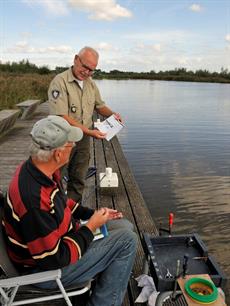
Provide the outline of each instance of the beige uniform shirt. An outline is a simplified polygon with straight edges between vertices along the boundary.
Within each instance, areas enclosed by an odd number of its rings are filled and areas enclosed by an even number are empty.
[[[70,67],[69,69],[59,74],[51,81],[50,86],[48,91],[49,107],[49,113],[52,115],[67,115],[73,118],[78,122],[84,125],[88,128],[92,126],[92,118],[93,112],[95,108],[97,109],[105,106],[105,104],[102,100],[98,89],[95,83],[89,78],[83,81],[83,90],[78,84],[78,80],[74,76]]]

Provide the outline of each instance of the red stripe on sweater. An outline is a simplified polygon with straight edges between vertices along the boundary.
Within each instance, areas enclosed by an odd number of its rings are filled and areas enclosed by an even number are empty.
[[[40,209],[44,210],[49,212],[53,207],[51,207],[51,195],[53,191],[54,190],[56,189],[56,185],[48,188],[46,185],[46,187],[42,187],[41,185],[40,194]]]
[[[7,250],[8,254],[12,261],[13,261],[20,264],[31,266],[35,266],[36,264],[35,260],[31,259],[33,258],[23,259],[13,252],[8,248]]]
[[[23,163],[19,165],[19,166],[16,170],[15,174],[11,183],[9,187],[9,194],[11,202],[14,203],[14,210],[18,217],[21,218],[27,211],[27,210],[22,201],[20,195],[18,181],[19,183],[19,174]]]
[[[71,240],[65,239],[64,240],[65,244],[67,244],[70,251],[70,263],[72,264],[76,262],[79,258],[79,254],[78,250],[76,246]]]
[[[56,246],[59,239],[66,233],[67,233],[70,223],[71,219],[71,212],[70,210],[67,206],[64,211],[64,217],[58,228],[53,231],[47,235],[43,237],[40,237],[32,241],[27,244],[32,255],[42,254],[44,252],[52,250]]]
[[[60,182],[61,180],[61,172],[59,169],[57,170],[53,173],[53,177],[56,182]]]
[[[67,204],[67,205],[71,210],[72,211],[75,206],[78,205],[75,201],[69,198],[68,197]]]
[[[9,236],[14,239],[20,243],[24,244],[24,243],[21,238],[15,231],[11,224],[5,221],[4,222],[5,226],[5,230],[8,236]]]

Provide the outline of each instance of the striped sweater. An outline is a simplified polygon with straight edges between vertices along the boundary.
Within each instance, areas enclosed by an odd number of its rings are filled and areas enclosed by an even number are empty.
[[[3,231],[5,235],[8,253],[15,266],[22,272],[37,267],[42,270],[46,270],[60,268],[77,261],[84,254],[93,238],[92,232],[85,226],[79,228],[79,224],[76,220],[86,220],[93,214],[93,210],[79,205],[71,199],[67,198],[60,183],[60,171],[55,172],[52,179],[49,178],[33,165],[31,158],[30,158],[18,167],[9,187],[7,200],[4,206],[3,227]]]

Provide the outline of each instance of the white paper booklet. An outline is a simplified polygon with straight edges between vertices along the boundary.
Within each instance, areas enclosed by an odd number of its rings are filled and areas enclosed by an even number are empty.
[[[109,235],[108,230],[106,224],[103,225],[99,228],[96,229],[94,233],[93,231],[94,239],[93,239],[94,241],[108,236]],[[88,221],[89,220],[81,220],[80,223],[81,225],[85,225]]]
[[[106,133],[106,138],[104,138],[108,141],[112,139],[124,126],[122,123],[115,119],[114,115],[112,115],[106,119],[98,125],[97,129],[104,133]]]
[[[93,238],[94,241],[108,236],[108,230],[106,224],[102,225],[99,229],[98,227],[94,233],[93,232],[94,236],[94,240]]]

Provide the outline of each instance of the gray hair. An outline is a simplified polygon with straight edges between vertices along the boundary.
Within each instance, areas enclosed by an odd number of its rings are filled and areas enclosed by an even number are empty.
[[[97,59],[99,58],[99,54],[96,50],[91,47],[87,46],[86,46],[80,50],[78,54],[79,56],[83,55],[83,53],[87,52],[87,51],[93,54],[94,54]]]
[[[54,149],[48,150],[44,150],[42,149],[37,145],[33,142],[32,142],[29,149],[30,155],[32,157],[36,159],[41,162],[48,162],[51,158],[53,154],[53,152],[57,149],[64,150],[64,146]]]

